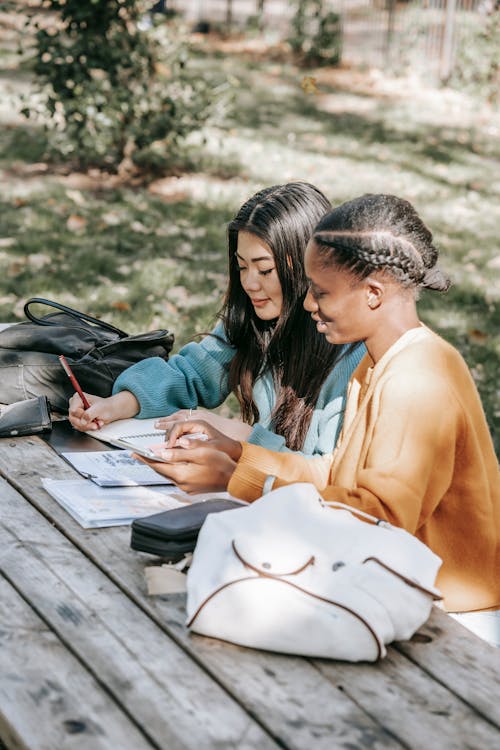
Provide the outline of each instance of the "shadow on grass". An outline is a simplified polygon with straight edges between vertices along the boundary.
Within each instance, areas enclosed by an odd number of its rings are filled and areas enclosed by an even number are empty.
[[[32,296],[52,297],[107,319],[126,330],[137,332],[155,324],[180,329],[182,340],[197,330],[206,330],[221,302],[225,286],[226,268],[225,227],[236,207],[217,207],[188,201],[172,204],[165,203],[143,191],[123,190],[89,195],[77,190],[78,205],[71,199],[72,192],[57,188],[46,194],[31,195],[29,200],[0,201],[0,236],[7,239],[0,251],[0,321],[10,321],[23,311],[16,302]],[[76,217],[78,229],[71,229]]]
[[[43,128],[35,125],[24,125],[26,126],[6,127],[0,128],[0,161],[11,162],[15,161],[24,162],[30,164],[42,161],[45,158],[48,146],[48,140]]]
[[[264,133],[268,141],[283,143],[283,138],[293,131],[301,150],[323,156],[338,156],[343,144],[347,158],[360,162],[380,163],[386,167],[391,164],[439,184],[457,189],[472,189],[491,196],[491,187],[486,180],[477,180],[478,169],[488,168],[493,175],[500,151],[494,140],[482,142],[464,127],[448,125],[443,133],[442,126],[432,126],[427,123],[415,123],[410,116],[394,118],[389,105],[382,101],[368,114],[346,111],[328,112],[321,108],[321,98],[317,100],[297,93],[297,79],[289,77],[289,85],[277,91],[264,86],[253,86],[242,93],[234,119],[235,125]],[[453,165],[453,177],[446,177],[441,168],[447,165]],[[328,90],[329,94],[346,93],[333,88]],[[384,148],[383,153],[377,154],[378,146],[391,148]],[[350,141],[356,148],[346,148]],[[361,100],[363,95],[355,94]]]
[[[112,279],[120,278],[119,264],[143,259],[159,257],[167,251],[168,257],[176,258],[195,268],[210,260],[211,251],[221,252],[220,241],[224,244],[225,223],[230,219],[230,210],[188,201],[170,204],[152,196],[131,189],[115,190],[84,195],[77,207],[63,188],[53,188],[50,196],[39,193],[26,200],[6,201],[0,202],[2,233],[16,237],[15,247],[5,250],[18,258],[42,251],[55,252],[60,259],[77,261],[87,255],[87,263],[78,270],[78,283],[86,283],[96,272],[105,273]],[[67,219],[76,212],[84,225],[80,231],[67,228]],[[66,278],[59,267],[52,267],[50,273],[53,279],[61,278],[63,284]],[[190,239],[194,255],[188,257],[180,239]],[[16,281],[23,282],[25,277],[21,276]],[[98,243],[101,253],[93,246]],[[6,285],[5,277],[0,283]],[[171,242],[169,235],[176,240]]]
[[[0,163],[5,163],[8,169],[15,162],[30,165],[45,162],[46,166],[45,174],[67,173],[78,169],[78,165],[72,163],[60,156],[51,147],[50,138],[43,127],[33,123],[25,126],[7,127],[0,129]],[[169,156],[168,160],[146,158],[142,178],[145,184],[153,178],[167,174],[182,174],[186,172],[200,172],[223,179],[231,179],[240,175],[242,168],[235,155],[211,154],[205,150],[203,143],[195,145],[179,143],[174,153]]]

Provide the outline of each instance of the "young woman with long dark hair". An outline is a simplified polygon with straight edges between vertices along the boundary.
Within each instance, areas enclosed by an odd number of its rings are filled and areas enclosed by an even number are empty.
[[[240,403],[241,419],[226,419],[210,412],[202,412],[203,418],[234,438],[266,446],[274,450],[293,450],[311,454],[331,451],[336,441],[344,410],[346,385],[352,372],[364,354],[364,344],[330,346],[317,331],[314,323],[302,305],[308,287],[303,265],[304,251],[316,223],[331,206],[326,198],[314,185],[298,182],[265,188],[244,203],[228,227],[229,281],[219,325],[199,343],[190,343],[167,361],[157,358],[149,358],[129,368],[117,378],[111,397],[104,399],[87,394],[91,407],[85,411],[77,394],[70,401],[70,421],[76,429],[89,430],[117,419],[135,416],[142,418],[159,417],[158,427],[168,427],[171,421],[183,418],[199,407],[212,409],[220,405],[232,391]]]

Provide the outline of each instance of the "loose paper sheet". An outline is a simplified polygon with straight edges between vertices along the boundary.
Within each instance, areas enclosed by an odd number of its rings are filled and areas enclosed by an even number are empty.
[[[57,480],[43,477],[42,483],[47,492],[85,528],[121,525],[128,525],[136,518],[141,518],[162,511],[185,506],[192,499],[173,485],[165,486],[160,489],[152,489],[145,487],[132,487],[108,488],[100,487],[86,479],[70,480]]]
[[[159,595],[185,592],[187,588],[187,575],[178,567],[181,563],[183,569],[186,565],[186,557],[179,563],[173,564],[164,564],[160,566],[152,566],[145,568],[145,573],[148,591],[148,595]]]
[[[64,453],[62,455],[79,473],[101,486],[112,487],[146,485],[160,485],[171,484],[166,477],[160,475],[149,466],[131,456],[131,451],[121,450],[113,450],[109,451],[77,452]]]

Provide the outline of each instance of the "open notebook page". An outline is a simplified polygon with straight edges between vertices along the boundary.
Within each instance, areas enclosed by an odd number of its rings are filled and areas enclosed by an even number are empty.
[[[86,433],[104,442],[123,447],[117,440],[123,440],[131,447],[135,446],[143,448],[150,446],[152,444],[164,442],[165,438],[165,431],[156,429],[154,426],[157,418],[147,419],[130,418],[116,421],[104,426],[97,430]]]

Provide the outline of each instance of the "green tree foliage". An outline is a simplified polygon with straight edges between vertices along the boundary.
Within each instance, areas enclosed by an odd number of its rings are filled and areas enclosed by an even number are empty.
[[[474,15],[463,29],[457,51],[454,70],[450,80],[450,84],[497,105],[500,103],[500,8],[498,3],[492,4],[489,12]]]
[[[139,0],[42,0],[47,17],[36,16],[34,71],[41,86],[39,102],[24,109],[25,116],[44,116],[57,152],[82,167],[93,165],[114,170],[127,159],[145,165],[159,159],[165,165],[180,139],[202,126],[210,119],[220,98],[211,83],[189,68],[187,47],[178,29],[172,29],[165,24],[148,30],[141,30],[139,21],[146,8]]]
[[[334,65],[340,62],[342,50],[342,28],[340,15],[326,9],[324,0],[295,0],[295,11],[291,24],[291,33],[288,41],[294,53],[307,64],[327,64]]]

